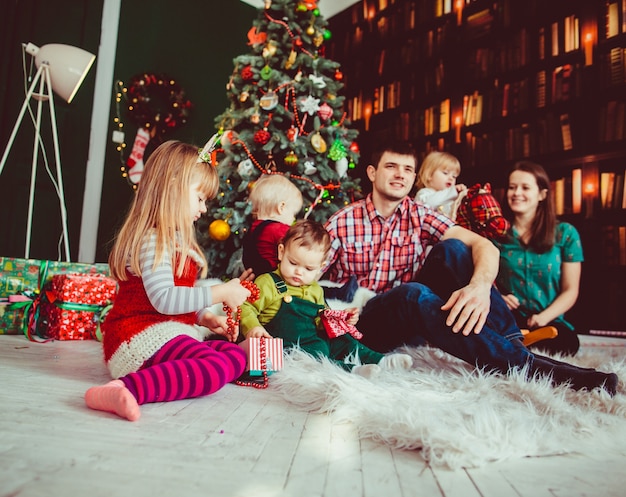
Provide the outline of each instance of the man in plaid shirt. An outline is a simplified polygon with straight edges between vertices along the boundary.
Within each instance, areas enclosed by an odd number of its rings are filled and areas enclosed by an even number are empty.
[[[572,387],[578,389],[602,386],[614,395],[617,383],[617,375],[582,369],[532,353],[522,344],[522,334],[506,304],[493,284],[498,272],[499,251],[489,240],[459,226],[445,216],[407,196],[416,181],[417,158],[410,144],[400,143],[387,146],[375,154],[366,171],[374,189],[366,198],[345,207],[333,215],[325,225],[333,240],[324,277],[344,285],[355,275],[359,285],[378,293],[364,307],[358,323],[364,345],[383,353],[405,344],[431,344],[473,365],[506,373],[511,368],[528,366],[529,377],[537,373],[550,375],[555,383],[570,382]]]

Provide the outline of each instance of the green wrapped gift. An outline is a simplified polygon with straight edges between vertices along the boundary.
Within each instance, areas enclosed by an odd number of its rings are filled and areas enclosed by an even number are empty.
[[[104,263],[93,264],[36,260],[38,259],[27,259],[0,257],[0,334],[18,334],[23,332],[28,335],[25,319],[44,286],[51,279],[53,275],[69,273],[96,274],[110,275],[108,264]]]

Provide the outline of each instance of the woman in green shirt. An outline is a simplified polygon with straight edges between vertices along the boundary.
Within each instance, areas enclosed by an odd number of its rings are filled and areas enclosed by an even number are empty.
[[[558,352],[574,355],[578,351],[580,344],[574,326],[565,319],[564,313],[572,308],[578,297],[583,255],[580,237],[574,226],[557,220],[549,178],[543,167],[531,162],[523,161],[517,163],[510,172],[507,191],[507,201],[503,208],[504,215],[512,225],[506,237],[495,242],[500,250],[500,268],[496,283],[508,306],[514,313],[521,328],[535,329],[546,326],[555,326],[559,332],[557,337],[537,342],[533,346],[553,353]]]

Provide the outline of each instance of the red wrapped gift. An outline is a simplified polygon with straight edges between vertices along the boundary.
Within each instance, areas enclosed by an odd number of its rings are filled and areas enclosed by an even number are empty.
[[[324,309],[321,315],[321,321],[330,339],[335,338],[347,334],[352,335],[355,339],[360,340],[363,336],[361,332],[359,332],[357,328],[347,322],[350,316],[348,312],[344,310],[340,310]]]
[[[45,289],[45,298],[41,305],[40,318],[38,325],[40,333],[50,338],[61,340],[81,340],[95,338],[99,338],[99,326],[105,312],[111,305],[115,297],[117,289],[117,282],[108,276],[74,273],[70,274],[55,275]]]
[[[269,374],[275,371],[280,371],[283,367],[283,340],[280,338],[264,338],[265,346],[265,352],[261,347],[261,338],[247,338],[239,344],[246,352],[248,357],[248,362],[246,370],[248,370],[251,376],[261,376],[264,370],[263,365],[262,356],[265,355],[265,371]]]

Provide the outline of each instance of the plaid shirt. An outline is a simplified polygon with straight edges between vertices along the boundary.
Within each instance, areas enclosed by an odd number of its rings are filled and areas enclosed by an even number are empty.
[[[332,242],[325,276],[335,282],[346,283],[351,275],[357,276],[359,285],[379,293],[390,289],[405,282],[414,281],[432,246],[439,242],[447,229],[456,223],[426,206],[407,197],[401,202],[393,215],[386,219],[377,212],[369,194],[366,199],[355,202],[335,213],[325,225],[332,238]]]

